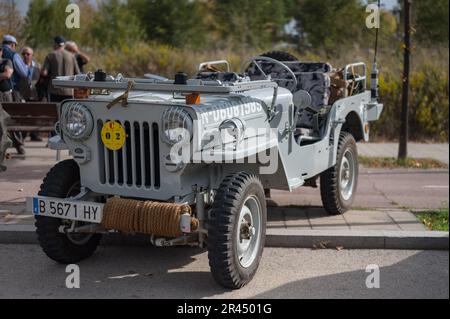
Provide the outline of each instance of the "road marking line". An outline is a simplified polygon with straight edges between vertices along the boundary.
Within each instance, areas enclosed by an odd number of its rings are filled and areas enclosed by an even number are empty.
[[[424,188],[429,189],[449,189],[449,186],[447,185],[426,185],[428,186],[424,186]]]
[[[111,280],[118,279],[133,278],[137,277],[140,275],[138,274],[131,274],[127,275],[119,276],[112,277],[108,277],[108,279],[113,279]]]

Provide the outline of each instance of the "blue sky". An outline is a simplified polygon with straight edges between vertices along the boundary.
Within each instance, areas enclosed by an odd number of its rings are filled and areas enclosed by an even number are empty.
[[[31,0],[15,0],[22,14],[25,15],[26,12],[28,8],[29,4]],[[397,0],[382,0],[382,3],[389,9],[393,8],[397,3]],[[92,0],[92,2],[97,2],[94,0]]]

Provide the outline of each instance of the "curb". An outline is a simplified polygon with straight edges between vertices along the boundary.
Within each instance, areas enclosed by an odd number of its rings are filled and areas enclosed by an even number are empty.
[[[335,249],[339,247],[346,249],[382,249],[413,250],[449,250],[449,232],[421,231],[365,231],[345,230],[341,231],[331,230],[291,230],[267,229],[266,247],[287,248],[310,248],[317,247]],[[0,244],[37,244],[37,238],[35,234],[35,229],[33,225],[0,225]],[[107,246],[150,245],[150,241],[148,236],[127,236],[119,234],[111,234],[103,239],[102,244]]]
[[[347,230],[338,231],[336,230],[279,230],[269,229],[267,232],[266,246],[271,247],[298,248],[310,248],[323,245],[327,248],[343,247],[345,249],[376,249],[419,250],[449,250],[449,232],[421,231],[381,231],[369,230],[365,231]]]
[[[432,168],[428,169],[406,168],[390,168],[392,169],[384,168],[372,168],[361,166],[360,167],[360,173],[363,174],[371,175],[392,174],[412,174],[410,173],[419,174],[449,174],[450,170],[449,168]]]

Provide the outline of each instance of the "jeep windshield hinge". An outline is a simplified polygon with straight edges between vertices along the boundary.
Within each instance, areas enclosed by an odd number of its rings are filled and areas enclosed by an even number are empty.
[[[269,106],[267,110],[268,122],[270,123],[279,113],[278,109],[277,111],[276,101],[277,103],[278,93],[278,85],[277,85],[273,87],[274,90],[272,102],[270,106]]]

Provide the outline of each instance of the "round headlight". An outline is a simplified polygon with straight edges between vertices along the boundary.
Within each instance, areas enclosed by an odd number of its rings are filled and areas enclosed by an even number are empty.
[[[86,106],[85,106],[80,103],[77,102],[64,105],[60,123],[62,131],[66,135],[70,138],[76,140],[83,140],[89,138],[93,130],[94,124],[93,116],[92,115]]]
[[[164,112],[162,120],[163,126],[162,125],[164,139],[167,143],[172,145],[183,142],[190,142],[192,138],[193,130],[193,121],[189,113],[180,107],[172,107]]]

